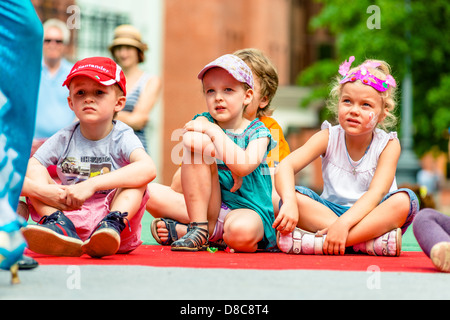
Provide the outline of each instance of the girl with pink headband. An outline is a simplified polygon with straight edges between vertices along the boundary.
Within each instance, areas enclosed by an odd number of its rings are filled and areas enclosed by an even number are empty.
[[[301,147],[293,152],[280,163],[275,174],[275,187],[281,198],[280,211],[273,225],[277,232],[277,243],[280,250],[287,253],[304,254],[320,254],[341,255],[347,252],[363,252],[371,255],[400,256],[402,235],[411,223],[418,209],[418,198],[410,189],[398,189],[395,177],[396,168],[401,151],[400,143],[395,132],[386,132],[397,122],[394,116],[396,83],[390,72],[388,64],[383,61],[368,60],[355,68],[351,68],[354,56],[347,61],[340,65],[339,72],[341,76],[337,78],[331,93],[329,108],[335,114],[338,125],[333,125],[326,121],[322,125],[322,129]],[[318,157],[322,157],[323,191],[320,196],[308,188],[294,185],[294,175]]]

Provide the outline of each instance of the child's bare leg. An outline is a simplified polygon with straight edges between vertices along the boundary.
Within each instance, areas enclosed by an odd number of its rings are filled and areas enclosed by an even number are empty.
[[[211,235],[214,230],[219,214],[222,202],[221,197],[221,192],[218,173],[218,168],[215,162],[210,166],[211,178],[211,195],[208,206],[208,212],[207,216],[209,224],[209,232]]]
[[[358,243],[373,239],[385,233],[402,226],[405,222],[410,209],[410,200],[407,192],[400,192],[395,194],[380,204],[349,231],[346,246],[351,246]],[[332,211],[320,203],[308,197],[298,193],[297,197],[299,209],[299,218],[298,227],[307,231],[316,232],[332,225],[338,218]]]
[[[208,206],[211,195],[211,176],[210,167],[204,163],[196,164],[188,163],[190,164],[183,164],[181,173],[182,179],[182,183],[187,211],[189,216],[190,222],[202,222],[207,221],[207,214]]]
[[[184,195],[187,211],[189,216],[190,222],[209,222],[208,227],[210,234],[214,229],[215,225],[219,213],[221,201],[219,181],[217,167],[216,163],[210,164],[206,162],[198,163],[194,163],[194,156],[192,153],[192,158],[187,163],[183,163],[181,173]]]
[[[400,192],[393,195],[379,205],[350,230],[347,240],[346,246],[350,246],[370,240],[380,236],[394,229],[402,227],[406,220],[410,209],[410,198],[406,192]]]
[[[126,212],[128,213],[127,219],[131,220],[135,215],[139,211],[143,196],[146,190],[147,186],[146,185],[139,188],[119,188],[116,192],[110,206],[110,211],[118,211],[123,213]]]
[[[117,189],[110,204],[109,212],[96,227],[90,237],[83,243],[82,248],[84,252],[92,257],[101,257],[115,254],[121,246],[122,242],[122,235],[125,239],[129,239],[128,235],[123,235],[122,231],[129,233],[135,232],[132,227],[133,223],[132,220],[140,210],[144,195],[147,185],[139,188],[121,188]]]
[[[366,242],[372,240],[378,241],[380,236],[388,235],[389,241],[394,236],[393,240],[389,243],[388,255],[400,255],[400,248],[397,237],[402,236],[395,232],[389,232],[402,227],[406,220],[410,209],[410,198],[407,192],[399,192],[390,197],[375,208],[359,222],[349,230],[345,246],[348,247],[362,244],[366,247]],[[314,233],[330,226],[339,218],[330,210],[323,205],[308,197],[301,194],[297,194],[299,210],[299,221],[297,226],[304,230]],[[293,247],[293,241],[289,236],[280,238],[281,240],[278,244],[283,252],[290,252]],[[376,250],[382,249],[379,242]],[[314,242],[319,240],[315,238]],[[373,246],[373,243],[368,247]]]
[[[200,189],[202,185],[196,172],[199,167],[199,174],[204,174],[207,181],[218,180],[217,169],[213,158],[207,155],[209,150],[210,155],[214,147],[210,139],[202,134],[194,133],[187,133],[185,138],[189,143],[186,144],[183,155],[184,158],[183,165],[178,169],[173,178],[171,187],[164,186],[153,183],[149,185],[150,197],[146,207],[149,212],[156,218],[168,218],[176,221],[175,228],[176,235],[170,235],[168,229],[170,221],[158,221],[154,227],[152,224],[152,233],[163,243],[167,242],[169,236],[175,236],[179,238],[186,234],[187,230],[186,224],[193,221],[189,216],[184,194],[182,192],[182,171],[184,171],[185,179],[185,184],[188,184],[188,198],[194,197],[194,201],[200,201],[193,205],[195,213],[199,211],[203,213],[202,220],[205,215],[205,204],[209,205],[212,195],[212,193],[210,198],[207,193]],[[197,145],[196,140],[203,147],[197,147],[191,145]],[[210,192],[208,185],[204,185],[205,189]],[[212,170],[209,178],[208,176],[208,170]],[[201,200],[197,195],[204,196]],[[211,228],[213,228],[213,221],[211,221]],[[211,168],[207,169],[209,163]],[[192,165],[196,167],[188,167]],[[196,204],[200,203],[200,207]],[[193,182],[198,183],[193,185]]]
[[[49,216],[53,213],[58,210],[57,208],[47,205],[39,200],[30,198],[30,201],[36,212],[41,218],[45,216]]]
[[[330,209],[321,203],[314,200],[307,196],[297,192],[297,206],[298,204],[299,217],[297,225],[300,228],[307,231],[314,232],[314,233],[318,231],[326,228],[333,224],[338,218],[334,212]]]
[[[211,171],[210,166],[203,162],[197,163],[193,163],[194,154],[190,153],[191,159],[183,162],[181,173],[181,180],[188,214],[190,219],[189,230],[183,237],[175,241],[171,245],[171,250],[176,251],[194,251],[203,250],[207,245],[209,237],[209,226],[207,218],[209,202],[211,197]]]
[[[29,249],[35,252],[43,254],[61,256],[78,256],[82,255],[82,241],[77,234],[75,224],[62,213],[63,208],[59,208],[45,203],[41,200],[33,196],[27,194],[28,198],[33,206],[40,219],[38,225],[30,224],[21,230],[27,241]],[[62,205],[59,198],[64,196],[64,194],[59,194],[58,188],[47,172],[47,177],[44,175],[32,181],[38,183],[39,187],[38,196],[42,196],[42,198],[56,205]]]
[[[183,193],[177,192],[170,187],[156,183],[149,183],[148,188],[150,197],[146,205],[147,211],[155,218],[160,218],[171,219],[179,223],[175,224],[175,229],[177,238],[180,238],[186,234],[187,230],[187,224],[190,222]],[[152,235],[154,231],[153,223],[156,223],[156,234],[153,238],[159,238],[162,244],[167,243],[170,235],[166,222],[159,220],[155,220],[152,224]]]
[[[224,230],[223,239],[227,245],[237,251],[244,252],[255,252],[258,247],[258,243],[263,239],[264,233],[264,228],[263,223],[259,215],[255,211],[248,209],[236,209],[229,212],[224,222]]]
[[[61,208],[58,208],[54,206],[47,204],[40,200],[36,198],[32,197],[28,197],[29,200],[39,217],[48,216],[49,216],[55,212],[55,211],[63,209],[64,204],[60,204]],[[50,176],[47,170],[45,170],[43,175],[41,176],[35,177],[34,176],[33,181],[43,186],[48,185],[54,185],[56,184]],[[51,199],[47,200],[57,201],[56,197]]]
[[[215,228],[219,213],[217,208],[221,202],[220,193],[220,187],[217,168],[217,165],[213,164],[210,168],[211,170],[212,190],[208,208],[208,228],[210,236],[214,233]],[[180,217],[180,220],[173,219],[175,215],[165,216],[180,223],[175,224],[176,237],[180,238],[186,234],[188,228],[187,224],[190,222],[189,217],[187,213],[186,205],[182,194],[177,194],[182,197],[183,204],[180,209],[176,216]],[[156,225],[156,229],[157,235],[162,243],[166,242],[169,238],[169,236],[173,236],[173,234],[169,234],[168,226],[169,225],[165,224],[170,222],[159,221]],[[172,199],[176,201],[172,202],[174,203],[180,200],[178,199]]]
[[[185,150],[181,173],[181,181],[187,210],[191,224],[191,231],[182,238],[172,243],[172,250],[185,251],[195,251],[201,249],[207,243],[209,236],[214,230],[215,224],[219,213],[221,202],[219,179],[216,165],[213,159],[205,157],[197,158],[199,154]]]
[[[178,193],[168,186],[163,185],[156,183],[149,183],[148,188],[150,197],[147,203],[146,208],[154,218],[169,218],[185,224],[189,223],[189,217],[187,211],[186,204],[182,193]]]

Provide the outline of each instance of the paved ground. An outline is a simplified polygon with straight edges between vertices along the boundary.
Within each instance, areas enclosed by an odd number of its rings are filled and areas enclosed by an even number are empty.
[[[11,286],[9,272],[0,271],[0,300],[29,299],[57,300],[62,299],[118,299],[123,300],[134,299],[167,300],[252,300],[256,302],[260,300],[277,300],[342,299],[346,300],[373,299],[450,299],[450,274],[437,273],[375,272],[292,270],[275,271],[253,270],[173,268],[134,266],[84,266],[62,265],[56,266],[42,265],[33,270],[20,272],[21,284]],[[408,233],[405,237],[405,248],[414,247],[413,238]],[[151,244],[152,240],[146,239],[147,243]],[[149,226],[146,220],[144,229]],[[178,312],[176,307],[171,312]]]
[[[238,300],[345,299],[450,299],[450,275],[439,273],[362,272],[293,270],[273,271],[249,270],[170,268],[144,267],[138,266],[41,266],[33,270],[20,272],[21,284],[12,286],[9,282],[10,278],[9,272],[0,272],[0,300],[11,299],[100,299],[203,300]]]

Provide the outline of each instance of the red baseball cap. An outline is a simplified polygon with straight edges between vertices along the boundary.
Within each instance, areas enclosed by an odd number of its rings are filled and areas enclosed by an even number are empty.
[[[103,85],[108,86],[112,85],[117,83],[123,92],[126,97],[126,79],[124,74],[120,66],[115,62],[111,59],[106,57],[89,57],[76,62],[63,84],[62,86],[69,86],[72,79],[77,76],[86,76],[94,80]]]

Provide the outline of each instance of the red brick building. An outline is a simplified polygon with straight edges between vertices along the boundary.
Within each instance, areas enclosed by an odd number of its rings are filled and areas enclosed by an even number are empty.
[[[201,90],[201,84],[197,77],[198,72],[209,62],[222,55],[239,49],[251,47],[259,48],[269,56],[278,69],[280,80],[280,86],[292,85],[299,71],[317,58],[317,41],[308,31],[308,22],[313,13],[318,11],[318,6],[310,1],[286,0],[176,0],[165,0],[164,60],[163,75],[164,80],[163,101],[164,106],[163,117],[163,163],[159,177],[162,183],[169,184],[178,164],[170,157],[180,140],[171,141],[172,132],[180,128],[196,114],[205,111],[206,107]]]
[[[117,4],[124,8],[122,0],[101,1],[97,8],[94,1],[87,0],[82,2],[89,5],[90,9],[81,5],[82,30],[72,30],[72,41],[68,54],[69,59],[76,60],[81,53],[109,54],[107,46],[111,40],[113,28],[122,23],[136,23],[136,17],[142,30],[158,30],[161,34],[161,43],[156,47],[151,43],[153,52],[158,51],[161,56],[160,67],[163,84],[161,99],[161,112],[151,121],[155,129],[151,134],[158,142],[157,150],[152,155],[158,163],[158,182],[169,185],[173,175],[179,164],[177,157],[173,158],[172,154],[180,142],[180,136],[171,137],[178,130],[197,113],[203,112],[206,108],[197,74],[205,64],[226,53],[231,53],[239,49],[251,47],[259,48],[267,54],[278,69],[281,87],[293,86],[300,71],[315,61],[324,57],[323,52],[332,52],[332,39],[323,31],[310,31],[308,26],[311,18],[320,10],[320,6],[312,0],[155,0],[161,5],[150,7],[162,12],[152,12],[153,17],[158,16],[163,21],[160,25],[153,20],[147,21],[150,9],[140,0],[129,0],[130,10],[119,10]],[[32,0],[42,21],[55,16],[64,21],[71,15],[66,10],[72,5],[78,5],[78,0]],[[280,90],[278,96],[282,98],[284,90]]]

